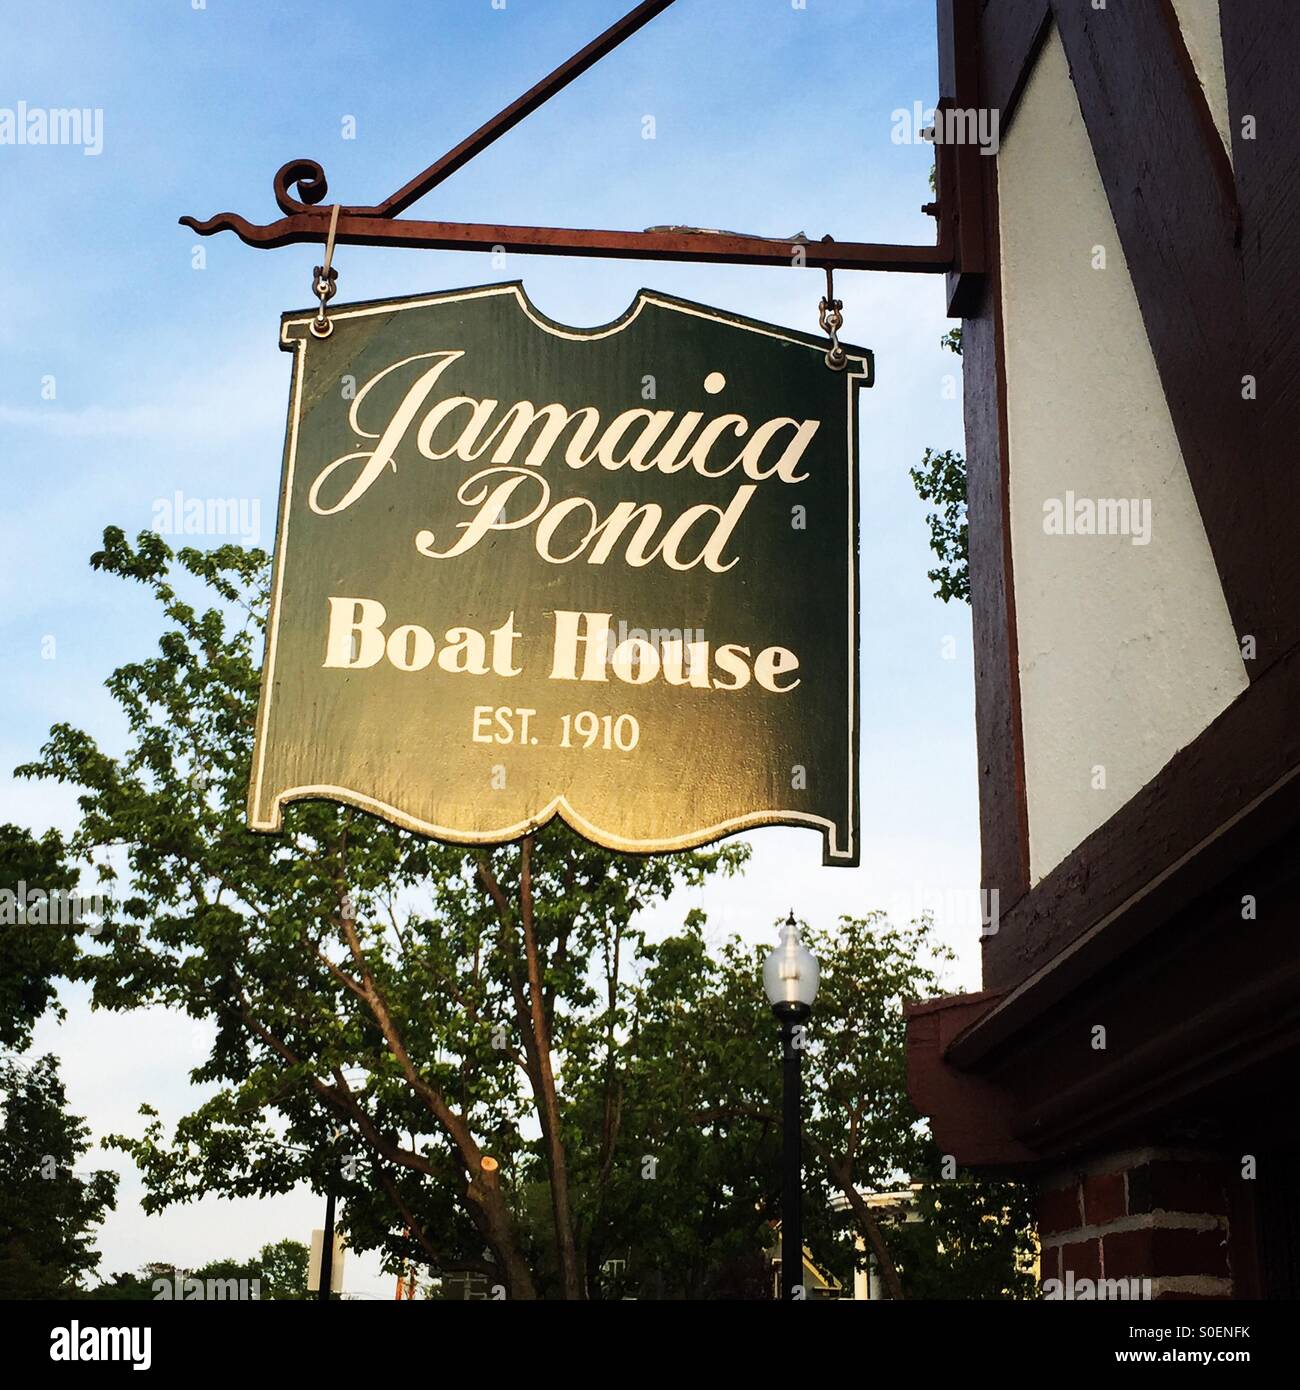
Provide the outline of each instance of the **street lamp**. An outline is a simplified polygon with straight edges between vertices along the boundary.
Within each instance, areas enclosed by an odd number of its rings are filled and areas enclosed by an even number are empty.
[[[793,911],[781,928],[780,940],[764,961],[764,985],[772,1008],[781,1025],[783,1060],[783,1173],[781,1215],[782,1298],[794,1299],[802,1285],[802,1248],[801,1064],[803,1045],[803,1024],[809,1018],[819,983],[819,965],[816,958],[801,941]]]
[[[317,1296],[318,1301],[330,1302],[332,1294],[336,1199],[332,1185],[327,1190],[326,1210]],[[365,1068],[353,1065],[343,1068],[341,1074],[348,1089],[362,1088],[368,1080],[369,1074]],[[331,1144],[336,1146],[351,1133],[346,1126],[339,1126],[331,1136]]]

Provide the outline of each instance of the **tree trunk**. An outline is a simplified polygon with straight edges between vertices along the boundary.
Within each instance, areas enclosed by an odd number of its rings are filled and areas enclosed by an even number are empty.
[[[527,967],[532,1032],[534,1036],[544,1140],[546,1146],[554,1227],[565,1300],[582,1300],[585,1296],[584,1282],[576,1246],[568,1186],[567,1161],[561,1132],[558,1102],[551,1060],[549,1025],[544,1008],[541,969],[535,930],[531,873],[532,837],[528,835],[521,843],[520,903]]]
[[[512,1218],[499,1186],[497,1169],[488,1170],[480,1166],[479,1174],[467,1185],[466,1196],[472,1211],[477,1210],[483,1217],[477,1222],[505,1275],[508,1295],[512,1300],[525,1301],[535,1300],[537,1295],[529,1266],[516,1242]]]
[[[877,1222],[851,1179],[851,1174],[845,1174],[835,1164],[827,1164],[833,1179],[847,1200],[855,1218],[859,1231],[864,1237],[876,1259],[882,1279],[890,1299],[902,1300],[904,1296],[899,1277]]]
[[[512,1215],[500,1188],[495,1160],[483,1156],[463,1116],[453,1111],[440,1091],[421,1076],[410,1057],[385,1000],[372,975],[351,916],[342,915],[341,922],[350,951],[362,977],[352,985],[367,1004],[390,1050],[417,1096],[421,1098],[456,1147],[467,1170],[468,1180],[464,1196],[468,1212],[486,1239],[506,1277],[509,1297],[526,1301],[536,1298],[536,1289],[516,1237]]]

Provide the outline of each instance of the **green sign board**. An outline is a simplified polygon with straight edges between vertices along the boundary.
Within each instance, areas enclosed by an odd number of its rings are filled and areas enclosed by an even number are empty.
[[[284,803],[315,797],[349,803],[431,837],[466,845],[520,838],[558,813],[581,834],[612,849],[647,852],[686,848],[759,824],[811,825],[823,832],[826,863],[857,863],[856,389],[871,382],[871,355],[852,350],[845,372],[827,368],[825,341],[644,290],[619,322],[592,330],[570,329],[544,318],[514,283],[337,309],[329,337],[314,336],[309,313],[284,316],[281,343],[295,357],[272,596],[250,796],[253,827],[279,830]]]

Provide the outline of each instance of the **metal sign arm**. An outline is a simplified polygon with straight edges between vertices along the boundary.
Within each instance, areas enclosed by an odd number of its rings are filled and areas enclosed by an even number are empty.
[[[613,258],[786,266],[796,265],[862,270],[907,270],[940,274],[953,268],[947,243],[926,246],[768,238],[706,231],[643,232],[481,224],[370,217],[344,212],[339,216],[335,244],[563,255],[583,255]],[[292,215],[259,227],[234,213],[223,213],[203,224],[187,217],[181,221],[203,235],[231,229],[250,246],[272,247],[328,241],[330,210]]]
[[[645,0],[541,81],[374,209],[348,209],[388,217],[396,216],[472,159],[672,4],[675,0]]]
[[[937,241],[933,246],[767,237],[683,228],[657,228],[639,232],[412,220],[396,217],[671,5],[675,0],[645,0],[558,68],[381,203],[372,206],[342,205],[334,238],[337,244],[609,257],[654,260],[942,273],[957,270],[954,199],[958,160],[976,154],[960,147],[940,146],[935,150],[938,169],[937,202],[925,206],[937,219]],[[260,226],[231,211],[203,220],[184,215],[179,222],[203,236],[229,230],[250,246],[267,248],[303,243],[324,243],[329,239],[332,209],[321,208],[329,190],[324,170],[316,161],[296,158],[275,174],[274,193],[283,218]],[[969,6],[973,0],[941,0],[941,8]]]

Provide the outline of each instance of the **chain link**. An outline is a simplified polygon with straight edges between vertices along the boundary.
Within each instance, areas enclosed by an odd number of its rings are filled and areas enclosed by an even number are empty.
[[[336,293],[337,272],[331,265],[340,208],[336,203],[332,210],[323,264],[313,268],[313,292],[319,300],[318,311],[310,326],[312,334],[318,338],[327,338],[332,334],[334,326],[326,314],[326,306]]]
[[[839,341],[838,333],[843,326],[843,302],[834,297],[833,270],[829,265],[826,269],[827,290],[819,305],[819,319],[822,330],[827,333],[830,341],[830,348],[825,356],[827,366],[832,370],[843,371],[847,366],[847,353]]]

